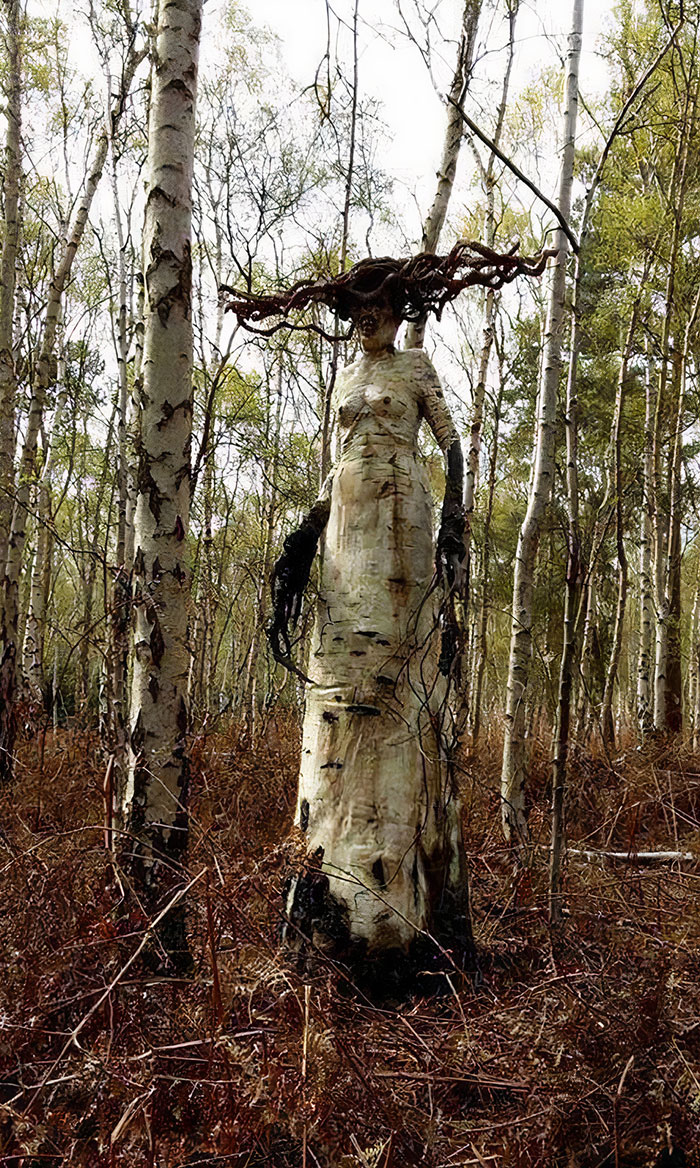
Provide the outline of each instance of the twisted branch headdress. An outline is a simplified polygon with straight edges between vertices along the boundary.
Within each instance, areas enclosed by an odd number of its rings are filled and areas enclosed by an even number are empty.
[[[312,304],[323,304],[343,319],[351,319],[361,310],[377,304],[389,304],[399,320],[418,321],[432,312],[439,320],[446,303],[455,299],[465,288],[476,285],[497,290],[520,275],[539,276],[543,271],[549,257],[556,255],[557,251],[547,250],[534,257],[516,255],[518,244],[503,255],[478,242],[460,240],[445,257],[424,252],[408,259],[368,258],[359,262],[348,271],[336,276],[301,280],[285,290],[263,296],[222,285],[221,294],[231,296],[225,303],[225,310],[234,312],[240,324],[249,331],[268,336],[282,328],[311,329],[330,339],[335,339],[314,323],[297,324],[289,319],[290,314],[301,313]],[[268,329],[255,326],[273,317],[282,318]]]

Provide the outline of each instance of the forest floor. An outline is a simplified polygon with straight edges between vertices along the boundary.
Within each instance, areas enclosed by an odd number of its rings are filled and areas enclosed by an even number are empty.
[[[594,756],[573,760],[569,809],[569,846],[626,852],[626,863],[569,854],[566,869],[567,914],[559,936],[551,937],[546,914],[547,854],[543,846],[530,873],[516,877],[500,837],[497,794],[499,743],[491,742],[464,767],[466,821],[479,965],[477,978],[439,977],[441,992],[381,1005],[352,990],[345,971],[329,962],[303,976],[279,945],[280,894],[292,849],[284,840],[292,813],[298,753],[297,725],[271,721],[253,752],[231,727],[197,742],[194,759],[189,923],[195,968],[193,978],[168,981],[129,961],[143,938],[142,922],[126,935],[115,924],[120,896],[104,843],[102,790],[104,770],[94,736],[78,728],[24,742],[16,792],[5,808],[0,839],[0,1164],[20,1168],[65,1166],[343,1168],[485,1168],[680,1168],[700,1161],[700,758],[656,744],[639,753],[631,746],[613,764]],[[532,832],[547,840],[547,770],[544,746],[534,764]],[[692,852],[699,862],[641,864],[637,852],[664,848]]]

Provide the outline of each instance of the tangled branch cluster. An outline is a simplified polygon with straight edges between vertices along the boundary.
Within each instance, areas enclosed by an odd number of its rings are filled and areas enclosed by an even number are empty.
[[[243,328],[264,335],[271,335],[281,328],[311,329],[327,336],[318,325],[311,323],[294,324],[288,317],[315,304],[325,305],[344,320],[354,320],[357,313],[379,303],[390,305],[399,320],[417,321],[432,313],[439,319],[446,304],[456,298],[466,288],[477,285],[497,290],[520,275],[540,276],[548,260],[557,251],[547,250],[534,257],[517,255],[517,243],[507,254],[499,253],[478,242],[460,240],[445,257],[423,252],[409,259],[367,258],[354,265],[349,271],[336,276],[301,280],[285,290],[263,296],[222,285],[221,294],[232,296],[225,304],[226,310],[234,312]],[[274,317],[282,318],[269,328],[262,329],[255,326]]]

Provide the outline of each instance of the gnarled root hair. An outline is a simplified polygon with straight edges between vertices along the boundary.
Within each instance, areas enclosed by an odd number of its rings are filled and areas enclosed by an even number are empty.
[[[432,313],[439,319],[446,304],[453,300],[466,288],[476,285],[497,290],[520,275],[540,276],[549,258],[557,252],[549,249],[532,258],[517,255],[517,244],[506,254],[499,253],[478,242],[460,240],[446,256],[422,253],[408,259],[396,259],[389,257],[364,259],[342,274],[314,279],[302,279],[286,290],[264,295],[225,286],[221,288],[226,310],[234,312],[243,328],[264,335],[271,335],[282,328],[309,329],[328,336],[321,327],[312,322],[296,323],[292,318],[314,304],[325,305],[343,319],[351,319],[362,309],[378,303],[389,303],[399,320],[417,321]],[[268,328],[257,327],[274,317],[281,318]]]

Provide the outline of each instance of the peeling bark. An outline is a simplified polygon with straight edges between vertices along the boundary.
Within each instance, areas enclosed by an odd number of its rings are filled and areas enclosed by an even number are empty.
[[[122,814],[130,839],[124,861],[149,913],[158,911],[180,881],[187,840],[187,687],[189,660],[187,633],[189,582],[186,538],[189,524],[193,346],[191,316],[191,201],[201,0],[160,0],[149,123],[147,193],[144,228],[145,297],[144,314],[144,344],[138,440],[138,477],[135,521],[134,590],[135,626],[129,736],[129,772]],[[183,902],[164,919],[158,938],[175,969],[189,965]]]

